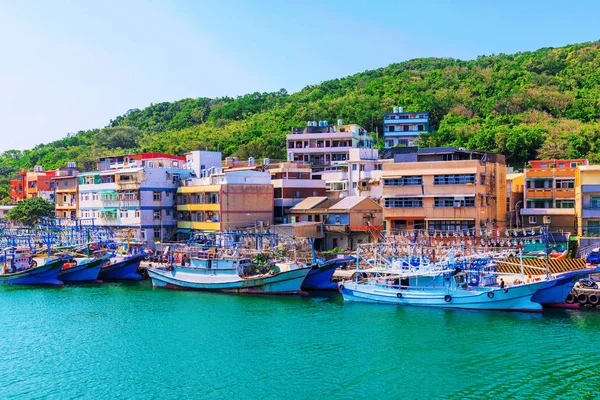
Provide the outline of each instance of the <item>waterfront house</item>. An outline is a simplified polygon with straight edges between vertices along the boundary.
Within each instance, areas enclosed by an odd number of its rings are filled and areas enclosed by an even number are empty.
[[[524,170],[525,187],[524,192],[524,207],[520,210],[524,226],[532,226],[547,225],[551,231],[576,232],[575,195],[575,174],[578,166],[588,166],[588,159],[577,159],[565,160],[534,160],[529,162],[530,166]]]
[[[429,112],[405,112],[403,107],[394,107],[393,112],[384,114],[383,128],[383,132],[385,148],[391,148],[397,146],[415,146],[420,135],[429,131]]]
[[[600,236],[600,165],[580,165],[575,170],[575,214],[577,221],[578,236]]]
[[[505,226],[506,206],[506,168],[504,156],[493,153],[452,148],[424,148],[415,152],[394,155],[394,163],[384,163],[382,173],[383,196],[382,200],[384,224],[386,230],[427,230],[431,232],[462,231]]]
[[[176,226],[174,212],[176,190],[181,179],[189,177],[191,170],[182,168],[186,160],[182,157],[158,153],[139,154],[105,157],[98,159],[97,165],[99,169],[92,172],[80,173],[78,177],[79,201],[77,216],[81,218],[95,218],[96,226],[108,226],[129,231],[134,238],[146,242],[152,249],[154,241],[167,240],[173,233]]]
[[[520,210],[523,206],[524,175],[523,173],[506,173],[506,222],[508,227],[515,228],[523,226],[523,224],[520,218]]]
[[[61,168],[57,170],[55,176],[51,179],[54,183],[55,195],[55,216],[58,218],[67,218],[71,219],[76,218],[77,214],[78,194],[77,196],[78,182],[78,178],[77,176],[79,172],[74,162],[67,163],[67,168]]]
[[[290,211],[292,218],[292,223],[318,223],[322,224],[325,237],[323,242],[317,242],[316,247],[323,249],[332,249],[338,247],[355,250],[357,244],[376,241],[379,232],[383,230],[382,221],[382,207],[370,198],[356,196],[341,198],[315,197],[308,198],[294,206]]]

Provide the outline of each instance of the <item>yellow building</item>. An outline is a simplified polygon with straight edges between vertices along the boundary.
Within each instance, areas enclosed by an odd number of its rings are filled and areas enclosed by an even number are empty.
[[[506,169],[504,156],[498,154],[463,150],[452,148],[438,148],[434,149],[420,149],[416,154],[402,154],[392,163],[384,164],[382,174],[383,192],[382,205],[385,230],[411,230],[416,229],[433,231],[462,231],[505,226],[506,208]]]
[[[270,173],[245,170],[232,172],[218,172],[203,178],[187,180],[178,190],[178,199],[177,203],[178,219],[177,227],[179,232],[184,234],[193,231],[226,231],[259,226],[271,225],[273,221],[273,211],[274,193]]]
[[[577,220],[578,236],[595,236],[600,235],[600,165],[580,165],[575,170],[575,215]]]

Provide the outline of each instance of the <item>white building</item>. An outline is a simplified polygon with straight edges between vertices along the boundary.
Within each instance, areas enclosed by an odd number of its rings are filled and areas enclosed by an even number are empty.
[[[190,177],[191,170],[183,168],[186,158],[163,154],[152,153],[101,158],[97,165],[103,169],[78,175],[79,185],[79,199],[78,218],[94,218],[96,226],[109,226],[121,229],[130,229],[134,237],[148,243],[152,249],[154,240],[162,241],[175,232],[176,225],[175,214],[175,198],[180,179]]]
[[[6,219],[6,214],[13,208],[17,206],[15,205],[1,205],[0,208],[0,221]]]

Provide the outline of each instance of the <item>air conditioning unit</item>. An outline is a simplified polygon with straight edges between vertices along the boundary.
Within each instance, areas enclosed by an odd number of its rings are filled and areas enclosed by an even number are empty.
[[[550,224],[551,222],[551,216],[544,216],[543,219],[543,223],[546,224]]]
[[[454,208],[460,208],[461,206],[461,202],[459,201],[455,201],[454,204]]]

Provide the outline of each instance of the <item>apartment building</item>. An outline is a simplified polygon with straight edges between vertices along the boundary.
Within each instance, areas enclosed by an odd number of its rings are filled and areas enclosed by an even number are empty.
[[[382,164],[386,162],[392,162],[392,160],[379,160],[378,149],[350,149],[348,155],[348,160],[334,163],[330,166],[315,175],[325,181],[326,192],[328,197],[338,197],[359,196],[377,198],[382,197],[382,191],[380,183],[381,177]]]
[[[286,223],[290,221],[289,211],[292,207],[308,197],[321,197],[326,195],[325,186],[325,182],[321,179],[316,179],[309,164],[297,162],[283,162],[266,166],[266,171],[271,174],[271,182],[274,188],[274,220],[276,224]]]
[[[405,112],[403,107],[394,107],[393,112],[384,114],[383,129],[385,148],[391,148],[397,146],[416,146],[420,135],[429,131],[429,112]]]
[[[186,160],[185,157],[156,153],[143,153],[145,154],[126,155],[100,158],[97,163],[99,170],[78,174],[78,205],[77,216],[81,218],[94,218],[96,226],[107,226],[123,229],[129,229],[135,239],[147,242],[152,249],[154,241],[164,240],[172,234],[176,226],[175,217],[175,199],[180,180],[190,176],[192,170],[182,168]]]
[[[427,230],[431,232],[466,231],[474,232],[478,228],[505,227],[506,205],[506,168],[504,156],[492,153],[452,148],[426,148],[413,153],[395,155],[395,162],[383,164],[382,178],[383,194],[382,200],[384,224],[386,230]]]
[[[270,173],[252,170],[230,171],[223,171],[219,168],[207,170],[200,178],[194,178],[183,180],[183,186],[179,187],[177,203],[178,219],[177,225],[179,234],[187,235],[192,231],[229,231],[238,229],[269,225],[273,224],[274,205],[274,192]]]
[[[588,159],[574,159],[572,160],[535,160],[529,162],[530,167],[525,169],[524,174],[525,185],[524,194],[524,206],[520,211],[524,226],[531,226],[548,225],[551,231],[561,231],[572,232],[576,231],[575,196],[575,174],[578,166],[588,166]]]
[[[373,138],[368,134],[364,128],[356,124],[343,124],[343,120],[339,119],[337,125],[331,125],[326,121],[309,121],[307,126],[303,128],[293,128],[291,134],[286,135],[286,144],[288,155],[287,161],[303,162],[311,164],[316,168],[328,166],[336,162],[348,161],[349,157],[349,150],[353,148],[361,148],[372,149],[374,144]]]
[[[78,185],[78,170],[75,163],[68,163],[67,168],[63,168],[56,170],[56,175],[51,179],[54,183],[55,195],[55,214],[57,218],[76,218],[77,214],[78,197],[77,193]]]
[[[581,165],[576,168],[575,173],[575,214],[577,221],[577,232],[579,236],[596,236],[600,235],[600,165]]]

